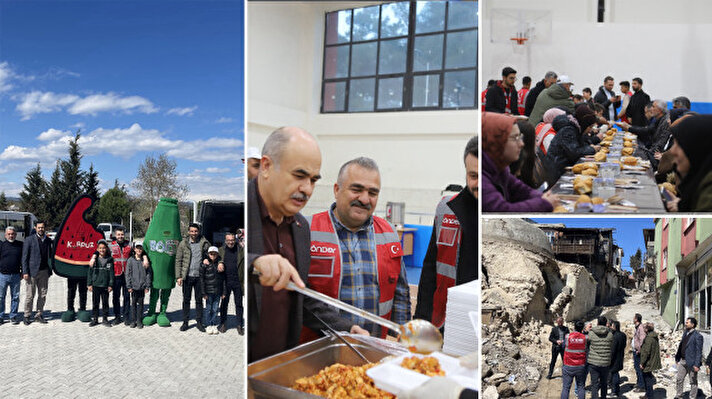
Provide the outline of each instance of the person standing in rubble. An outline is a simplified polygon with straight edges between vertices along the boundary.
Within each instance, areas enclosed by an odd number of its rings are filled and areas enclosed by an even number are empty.
[[[549,336],[549,340],[552,344],[551,359],[547,379],[552,379],[552,374],[557,361],[557,357],[561,357],[563,365],[564,357],[564,340],[569,331],[568,327],[564,326],[562,317],[557,317],[556,322],[556,326],[553,327]]]
[[[633,340],[633,353],[634,367],[636,374],[636,387],[633,392],[644,392],[646,388],[644,383],[643,372],[641,366],[641,357],[640,353],[642,344],[646,336],[645,327],[642,322],[642,314],[636,313],[633,320],[635,329]]]
[[[613,342],[611,366],[611,378],[612,392],[616,397],[620,397],[621,393],[620,388],[620,372],[623,368],[623,361],[625,354],[625,350],[627,343],[627,336],[620,330],[620,321],[614,320],[610,322],[613,329]]]
[[[583,334],[584,324],[583,320],[578,320],[574,326],[574,332],[566,334],[564,341],[564,349],[562,373],[563,380],[562,387],[561,399],[568,399],[573,379],[576,381],[576,386],[582,388],[575,390],[577,399],[585,399],[585,391],[583,388],[585,384],[586,374],[586,349],[588,345],[587,335]]]
[[[703,338],[700,333],[696,330],[697,320],[693,317],[688,317],[685,322],[685,332],[676,352],[675,359],[677,367],[676,388],[676,398],[683,398],[684,382],[685,377],[689,374],[691,387],[689,397],[696,398],[698,389],[697,376],[701,366],[702,353],[703,347]]]
[[[611,353],[614,339],[612,331],[606,327],[607,319],[605,316],[600,316],[597,321],[597,326],[592,328],[588,335],[589,343],[589,350],[587,362],[589,365],[589,370],[591,377],[591,390],[593,399],[597,399],[600,390],[600,397],[606,399],[607,392],[608,378],[611,362]]]
[[[647,322],[644,327],[646,335],[640,349],[640,366],[642,370],[646,393],[644,397],[650,399],[654,399],[654,385],[655,379],[652,372],[662,369],[658,337],[656,332],[654,332],[654,323]]]

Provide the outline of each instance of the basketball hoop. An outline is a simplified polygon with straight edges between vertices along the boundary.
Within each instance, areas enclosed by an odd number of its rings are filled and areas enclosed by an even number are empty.
[[[517,45],[525,45],[526,41],[529,40],[527,36],[523,33],[517,33],[516,37],[509,38],[511,39],[509,40],[516,42]]]

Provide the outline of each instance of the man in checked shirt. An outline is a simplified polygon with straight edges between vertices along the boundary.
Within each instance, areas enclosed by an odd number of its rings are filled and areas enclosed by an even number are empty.
[[[326,211],[313,215],[310,220],[311,238],[311,262],[307,284],[314,289],[364,310],[401,324],[411,320],[410,297],[400,240],[394,228],[386,220],[373,215],[380,191],[380,175],[377,164],[370,158],[360,157],[345,163],[340,170],[334,187],[335,203]],[[342,311],[342,317],[346,317],[370,332],[372,336],[386,337],[388,330],[357,316]],[[302,340],[314,339],[313,331],[304,331]]]

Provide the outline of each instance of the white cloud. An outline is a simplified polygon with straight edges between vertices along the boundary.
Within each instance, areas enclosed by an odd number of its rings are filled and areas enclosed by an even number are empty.
[[[179,183],[187,185],[189,189],[188,197],[192,200],[203,200],[207,199],[228,200],[240,200],[244,201],[244,178],[235,176],[207,176],[196,170],[188,174],[179,174],[178,179]]]
[[[56,112],[67,106],[76,102],[79,98],[78,96],[66,94],[56,94],[52,92],[46,92],[35,91],[15,97],[19,102],[15,109],[22,115],[22,120],[29,120],[34,114]]]
[[[216,137],[189,141],[171,139],[162,132],[155,129],[144,129],[137,122],[125,129],[118,128],[114,129],[98,128],[80,137],[79,142],[84,154],[91,156],[105,153],[127,159],[137,152],[146,151],[155,151],[166,152],[168,156],[185,160],[215,162],[239,160],[242,155],[243,145],[242,140],[221,138]],[[55,129],[48,129],[37,137],[46,143],[37,147],[25,147],[13,145],[6,147],[0,154],[0,162],[29,161],[42,161],[53,160],[66,155],[68,142],[73,138],[73,134]]]
[[[7,91],[13,88],[11,81],[14,75],[14,73],[10,67],[8,62],[2,62],[0,65],[0,93]]]
[[[77,100],[67,111],[71,114],[95,115],[100,112],[120,111],[129,114],[136,112],[146,113],[148,114],[157,112],[158,110],[151,101],[142,97],[138,96],[121,97],[114,93],[110,93],[104,94],[97,94],[88,96],[82,99]]]
[[[186,116],[184,115],[192,116],[194,111],[199,107],[197,106],[192,106],[194,107],[177,108],[173,108],[169,109],[166,113],[166,115],[171,115]]]
[[[218,174],[227,173],[233,170],[230,168],[209,167],[205,169],[196,169],[192,172],[195,173],[205,173]]]
[[[215,121],[215,123],[220,124],[226,123],[230,123],[233,122],[233,119],[228,117],[221,117]]]
[[[67,136],[71,136],[71,132],[67,131],[63,131],[51,128],[38,135],[37,140],[43,141],[47,141],[54,140],[61,137]]]
[[[78,122],[74,124],[69,126],[71,128],[78,129],[82,129],[86,126],[85,123],[81,122]]]
[[[122,97],[114,93],[90,95],[84,98],[70,94],[58,94],[51,92],[34,91],[13,97],[18,103],[16,109],[22,116],[21,120],[27,120],[36,114],[56,112],[64,110],[73,115],[95,115],[101,112],[122,112],[130,115],[135,112],[146,113],[154,113],[159,110],[151,101],[139,96]]]

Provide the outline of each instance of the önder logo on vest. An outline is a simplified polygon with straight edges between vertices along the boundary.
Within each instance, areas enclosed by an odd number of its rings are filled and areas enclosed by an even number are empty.
[[[311,224],[312,243],[311,248],[311,263],[308,278],[308,284],[311,288],[337,299],[340,297],[341,275],[342,269],[339,239],[328,211],[314,214]],[[388,222],[381,218],[373,216],[373,226],[376,244],[376,263],[379,292],[379,316],[390,319],[393,301],[397,283],[401,268],[402,248],[398,236]],[[302,334],[302,341],[317,339],[316,335],[311,331],[305,328]],[[387,330],[382,328],[381,338],[386,338]]]

